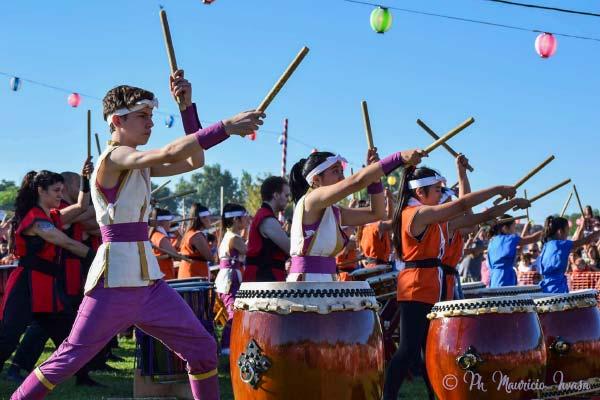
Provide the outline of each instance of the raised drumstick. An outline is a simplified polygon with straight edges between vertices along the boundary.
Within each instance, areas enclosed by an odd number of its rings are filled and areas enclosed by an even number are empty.
[[[267,95],[260,104],[257,108],[257,111],[265,111],[275,97],[293,73],[309,51],[309,48],[305,46],[301,49],[292,62],[287,68],[279,79],[271,89]]]
[[[158,186],[158,187],[151,191],[151,195],[153,195],[154,194],[167,185],[171,182],[171,180],[167,180],[162,184]]]
[[[582,218],[584,215],[584,209],[583,209],[581,201],[577,190],[575,184],[573,186],[573,191],[575,194],[578,204],[579,207],[581,212]]]
[[[522,178],[514,185],[515,189],[516,189],[522,185],[552,161],[556,158],[553,154],[536,167],[527,174]],[[498,205],[503,200],[502,196],[494,201],[494,205]]]
[[[521,216],[516,216],[512,217],[504,218],[492,221],[496,224],[501,224],[510,222],[521,219],[526,218],[527,218],[528,221],[529,219],[527,215],[519,215]]]
[[[187,191],[178,193],[168,196],[162,198],[156,199],[156,202],[161,202],[166,201],[171,199],[185,196],[196,193],[196,190],[189,190]]]
[[[450,139],[472,124],[475,118],[471,117],[466,120],[458,126],[450,131],[430,145],[425,149],[424,148],[424,153],[429,154],[438,147],[442,145]]]
[[[368,109],[367,102],[363,100],[361,103],[363,118],[366,136],[367,140],[368,148],[370,149],[374,149],[374,145],[373,140],[371,127],[369,113],[368,114]]]
[[[95,133],[95,138],[97,149],[98,155],[101,155],[101,147],[98,133]]]
[[[420,119],[417,119],[417,124],[422,128],[432,137],[436,140],[440,139],[440,137]],[[450,146],[446,143],[442,143],[442,145],[452,156],[456,158],[459,154]],[[466,167],[470,172],[473,172],[474,170],[471,165],[468,164]]]
[[[529,201],[532,203],[545,196],[566,185],[571,182],[571,179],[566,179],[560,183],[531,198]]]
[[[569,192],[569,195],[561,211],[560,216],[560,217],[564,217],[565,213],[573,195],[573,191]]]
[[[91,156],[91,110],[88,109],[87,112],[87,157],[90,158]]]
[[[173,44],[166,12],[163,8],[160,11],[160,17],[163,34],[164,39],[171,71],[172,74],[178,69]],[[185,106],[183,104],[183,99],[180,95],[177,100],[180,110],[185,110]]]

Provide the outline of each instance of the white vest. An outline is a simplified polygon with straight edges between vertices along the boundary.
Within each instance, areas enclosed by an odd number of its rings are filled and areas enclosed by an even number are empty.
[[[153,280],[159,279],[164,276],[153,253],[151,243],[147,240],[142,242],[115,242],[103,243],[99,248],[90,268],[85,286],[85,294],[89,293],[96,285],[99,279],[104,277],[104,287],[135,287],[146,286]],[[104,160],[117,146],[109,145],[105,151],[100,155],[94,171],[91,177],[91,195],[96,214],[98,225],[103,226],[120,223],[147,222],[151,208],[150,203],[150,195],[151,189],[149,168],[128,170],[124,178],[120,183],[115,202],[109,203],[99,188],[97,182],[97,173]]]
[[[230,293],[233,280],[232,274],[236,274],[240,285],[242,281],[242,272],[238,269],[224,268],[220,268],[215,279],[215,292],[226,294]],[[227,259],[231,258],[230,249],[230,245],[232,240],[240,236],[227,229],[219,246],[218,253],[219,259]],[[245,255],[238,255],[237,260],[242,263],[245,261]]]

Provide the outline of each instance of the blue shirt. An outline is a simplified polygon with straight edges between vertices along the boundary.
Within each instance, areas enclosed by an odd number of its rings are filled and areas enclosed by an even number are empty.
[[[497,287],[517,285],[517,277],[514,268],[518,246],[521,240],[520,236],[515,233],[510,235],[497,235],[492,237],[488,246],[488,264],[490,271],[490,288]]]
[[[540,254],[537,261],[539,264],[540,272],[543,276],[543,280],[539,283],[544,293],[569,293],[565,272],[567,268],[569,255],[573,247],[573,241],[569,240],[551,240],[545,243]]]

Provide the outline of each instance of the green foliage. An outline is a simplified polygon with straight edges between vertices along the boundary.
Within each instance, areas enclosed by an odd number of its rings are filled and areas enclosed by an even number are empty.
[[[4,190],[0,190],[0,209],[5,210],[14,210],[15,202],[17,195],[18,188],[16,187],[9,187]]]
[[[198,172],[190,175],[190,181],[187,181],[182,178],[176,185],[176,192],[181,192],[186,190],[195,189],[197,193],[186,197],[186,203],[190,202],[198,202],[209,208],[214,213],[220,213],[220,188],[223,187],[224,191],[224,203],[231,202],[240,202],[241,196],[238,180],[227,170],[222,170],[220,164],[206,165]]]
[[[167,209],[172,213],[178,213],[179,211],[181,199],[177,198],[175,199],[171,199],[164,201],[159,202],[156,207]],[[166,197],[172,195],[173,193],[170,188],[165,186],[152,195],[153,199],[158,199]],[[156,189],[159,185],[152,183],[151,187],[152,190]]]

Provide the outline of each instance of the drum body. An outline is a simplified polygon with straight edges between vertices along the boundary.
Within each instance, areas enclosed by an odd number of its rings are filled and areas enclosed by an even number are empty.
[[[508,286],[493,288],[487,288],[467,290],[463,289],[463,294],[466,299],[477,298],[482,298],[502,296],[514,296],[525,295],[535,293],[541,293],[541,287],[538,285],[518,285],[516,286]]]
[[[141,376],[150,376],[155,381],[171,382],[176,381],[188,381],[188,375],[185,362],[158,340],[136,328],[136,368],[140,369]],[[213,309],[215,294],[212,283],[197,281],[178,282],[171,279],[168,283],[180,294],[209,333],[214,336]]]
[[[349,274],[353,281],[364,281],[369,278],[389,272],[393,269],[390,265],[376,265],[376,266],[364,268],[360,268],[350,273]]]
[[[461,287],[463,291],[467,291],[486,288],[486,284],[480,281],[476,281],[478,282],[471,282],[461,283]]]
[[[490,298],[459,300],[436,303],[428,317],[431,320],[426,345],[426,369],[432,387],[438,398],[448,400],[483,399],[531,399],[538,398],[538,393],[544,386],[546,354],[541,328],[532,298],[525,297],[495,297]],[[520,383],[520,387],[513,386]]]
[[[397,291],[397,282],[398,272],[394,271],[368,278],[366,281],[371,287],[374,290],[377,300],[381,301],[386,300],[390,298],[395,298]]]
[[[250,282],[242,284],[237,294],[232,328],[230,362],[232,384],[235,398],[247,400],[330,400],[334,399],[357,400],[378,400],[382,397],[384,365],[382,335],[373,291],[366,282]]]
[[[553,295],[546,297],[537,297],[533,299],[538,313],[541,324],[548,355],[546,375],[546,386],[557,385],[561,382],[587,381],[592,378],[600,378],[600,311],[597,306],[596,290],[583,290],[567,294]]]

